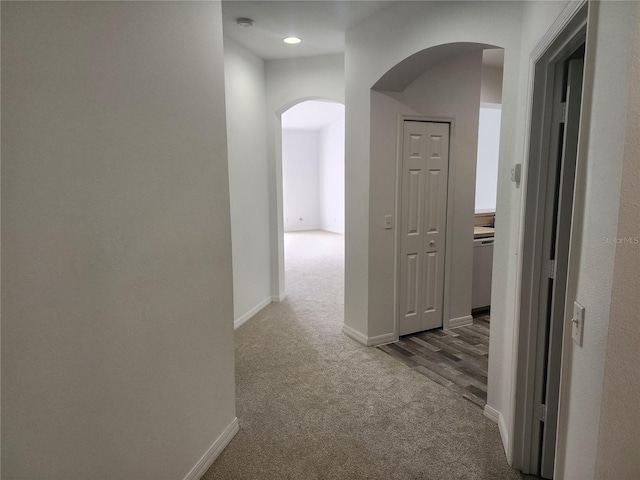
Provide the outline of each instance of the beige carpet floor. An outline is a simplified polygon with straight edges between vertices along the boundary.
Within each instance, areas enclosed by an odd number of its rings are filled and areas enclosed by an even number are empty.
[[[519,479],[520,475],[507,464],[496,425],[484,417],[478,407],[375,348],[364,347],[342,334],[344,249],[343,236],[321,232],[306,232],[286,235],[286,277],[288,298],[280,304],[271,304],[236,331],[237,414],[241,425],[239,432],[205,475],[203,479],[379,479],[383,480],[398,479]]]

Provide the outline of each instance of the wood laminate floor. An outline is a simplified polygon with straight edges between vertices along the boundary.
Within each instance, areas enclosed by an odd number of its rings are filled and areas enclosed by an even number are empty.
[[[436,329],[403,336],[395,343],[376,347],[409,366],[426,377],[458,393],[479,407],[484,408],[486,402],[490,316],[486,313],[475,316],[472,325],[448,330]]]

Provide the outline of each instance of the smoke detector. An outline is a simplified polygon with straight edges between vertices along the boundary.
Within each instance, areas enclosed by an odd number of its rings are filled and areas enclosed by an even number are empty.
[[[241,27],[247,28],[252,26],[253,22],[253,20],[249,18],[239,18],[237,19],[236,20],[237,24]]]

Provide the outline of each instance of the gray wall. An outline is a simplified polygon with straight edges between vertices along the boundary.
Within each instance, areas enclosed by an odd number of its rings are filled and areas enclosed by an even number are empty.
[[[235,419],[234,391],[231,250],[220,5],[214,2],[2,2],[2,478],[182,479]]]

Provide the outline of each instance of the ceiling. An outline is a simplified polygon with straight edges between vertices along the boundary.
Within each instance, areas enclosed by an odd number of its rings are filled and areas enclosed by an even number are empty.
[[[282,129],[308,130],[320,130],[339,118],[344,116],[344,105],[337,103],[313,100],[302,102],[292,107],[282,114]]]
[[[392,1],[315,1],[311,0],[285,1],[253,1],[227,0],[222,2],[223,22],[224,34],[266,60],[343,53],[345,44],[344,33],[348,28],[376,11],[395,2]],[[284,44],[282,40],[288,36],[296,36],[302,38],[302,43],[295,45]],[[252,27],[240,27],[235,21],[242,16],[253,20]]]
[[[223,0],[222,5],[223,27],[226,35],[265,60],[281,59],[345,53],[345,30],[379,10],[398,2],[398,0],[260,0],[256,1],[232,0]],[[502,68],[504,57],[502,49],[485,50],[483,58],[484,65]],[[302,43],[295,45],[287,45],[282,40],[289,36],[296,36],[302,39]],[[249,18],[253,20],[252,27],[242,27],[237,24],[237,18]]]

